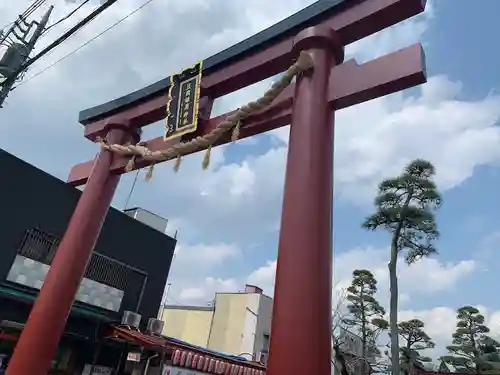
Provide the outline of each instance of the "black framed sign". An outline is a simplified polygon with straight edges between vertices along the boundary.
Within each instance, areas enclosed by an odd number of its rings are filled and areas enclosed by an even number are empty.
[[[198,120],[198,114],[202,73],[203,69],[203,60],[189,68],[185,69],[181,72],[170,77],[171,83],[169,88],[167,106],[167,114],[165,122],[165,128],[164,141],[179,137],[185,134],[191,133],[197,130]]]

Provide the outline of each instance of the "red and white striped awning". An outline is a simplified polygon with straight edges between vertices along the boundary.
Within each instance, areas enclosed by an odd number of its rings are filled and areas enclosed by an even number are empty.
[[[172,365],[217,375],[265,375],[265,370],[262,368],[254,367],[250,364],[236,363],[230,360],[215,358],[207,354],[201,354],[193,351],[182,349],[174,349],[172,356]]]

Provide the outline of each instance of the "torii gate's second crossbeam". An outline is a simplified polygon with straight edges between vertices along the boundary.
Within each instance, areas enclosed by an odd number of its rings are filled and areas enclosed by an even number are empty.
[[[265,31],[205,61],[202,82],[202,120],[197,132],[182,137],[182,141],[210,132],[221,118],[210,119],[211,106],[215,98],[284,71],[301,51],[310,55],[315,68],[299,76],[295,85],[282,92],[271,107],[245,119],[239,137],[246,137],[291,123],[276,276],[268,375],[310,374],[326,375],[331,373],[332,201],[333,179],[333,111],[425,82],[425,68],[421,46],[413,46],[361,65],[351,60],[343,64],[343,46],[424,11],[425,0],[321,0],[311,6]],[[12,357],[6,375],[44,375],[49,368],[73,301],[127,160],[103,150],[95,160],[75,166],[71,172],[69,182],[74,185],[86,184]],[[85,136],[92,140],[105,136],[110,143],[122,144],[139,140],[139,128],[165,117],[165,95],[169,80],[163,80],[144,89],[100,106],[81,112],[80,121],[85,124]],[[145,143],[152,149],[161,149],[174,145],[155,139]],[[137,160],[136,167],[146,167],[146,161]],[[228,143],[229,138],[222,138],[218,144]],[[293,361],[293,358],[308,358],[308,361]]]

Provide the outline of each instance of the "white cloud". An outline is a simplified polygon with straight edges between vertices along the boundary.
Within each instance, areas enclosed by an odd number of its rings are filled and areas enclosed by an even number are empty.
[[[429,295],[452,290],[462,282],[476,270],[476,262],[473,258],[454,262],[443,263],[437,258],[426,258],[410,266],[401,261],[398,265],[398,275],[401,298],[400,305],[411,301],[412,296],[419,295]],[[333,282],[337,290],[343,289],[350,285],[354,269],[370,269],[378,281],[379,299],[384,306],[388,306],[389,290],[389,282],[387,265],[389,253],[387,249],[361,248],[356,248],[336,256],[334,262],[334,278]],[[276,265],[276,260],[271,260],[253,270],[246,276],[240,277],[236,280],[230,277],[231,285],[237,285],[241,288],[244,283],[249,283],[261,287],[266,294],[273,296]],[[211,290],[214,284],[211,280],[211,284],[205,287]]]
[[[224,279],[208,277],[204,280],[203,287],[190,287],[182,289],[178,294],[180,300],[185,303],[194,302],[198,304],[211,301],[214,298],[215,292],[234,292],[238,291],[239,283],[233,279]],[[169,298],[170,301],[179,302],[173,298]],[[173,290],[175,296],[177,290]]]
[[[269,295],[273,295],[274,291],[274,284],[275,276],[277,261],[275,260],[273,261],[268,261],[265,265],[260,267],[256,269],[250,273],[246,280],[249,284],[258,286],[263,289],[265,293]]]
[[[437,258],[426,258],[410,266],[400,261],[398,267],[400,301],[399,321],[417,318],[424,321],[426,331],[430,334],[437,345],[436,349],[429,352],[432,357],[436,358],[446,352],[445,348],[449,343],[456,326],[456,309],[446,306],[440,306],[428,309],[418,310],[410,309],[412,297],[436,295],[443,292],[450,292],[460,287],[460,283],[465,282],[467,277],[477,270],[475,259],[467,259],[454,262],[443,263]],[[378,281],[378,298],[384,307],[388,307],[389,291],[387,261],[389,253],[387,249],[377,249],[369,248],[358,248],[336,255],[334,262],[334,283],[336,290],[334,294],[334,304],[340,295],[339,290],[345,288],[350,284],[353,269],[370,269]],[[264,293],[273,296],[274,280],[277,262],[274,260],[266,262],[252,271],[245,277],[223,279],[210,277],[199,283],[197,287],[177,288],[174,294],[177,302],[192,303],[203,303],[210,300],[216,291],[234,291],[241,290],[246,282],[264,288]],[[485,316],[490,327],[496,334],[500,334],[500,311],[491,312],[485,306],[478,306]]]
[[[400,293],[399,300],[400,304],[399,319],[401,321],[415,318],[420,319],[425,323],[425,329],[436,343],[436,349],[429,351],[427,354],[434,358],[447,353],[445,348],[451,341],[451,336],[456,328],[456,309],[446,306],[440,306],[423,310],[412,310],[407,307],[411,304],[411,298],[417,295],[424,296],[448,292],[460,287],[460,282],[466,282],[466,278],[476,271],[476,261],[472,259],[443,263],[437,258],[427,258],[409,266],[400,261],[398,269]],[[378,281],[379,292],[378,297],[383,306],[388,307],[389,294],[387,261],[388,257],[388,250],[384,249],[364,248],[358,248],[337,255],[334,261],[334,270],[335,286],[337,290],[335,297],[339,296],[338,290],[346,287],[350,284],[353,269],[368,269],[372,271]],[[263,287],[265,293],[272,295],[273,291],[276,266],[276,261],[269,261],[262,266],[257,268],[247,277],[241,280],[240,284],[247,282]],[[485,316],[487,323],[495,336],[500,335],[500,311],[491,312],[485,306],[477,306]]]
[[[399,316],[400,320],[419,319],[423,321],[425,325],[425,330],[431,337],[436,344],[436,349],[428,350],[426,355],[436,358],[447,353],[446,346],[451,344],[452,339],[452,335],[456,330],[456,309],[444,306],[440,306],[424,310],[404,310],[399,312]],[[490,329],[490,335],[497,339],[500,337],[500,311],[492,311],[484,306],[475,306],[485,317],[485,323]]]
[[[91,158],[98,148],[83,139],[81,126],[76,124],[78,110],[112,99],[160,79],[200,58],[207,57],[268,26],[313,2],[313,0],[254,0],[249,2],[182,0],[154,2],[82,50],[12,93],[5,108],[0,111],[0,146],[64,179],[71,165]],[[179,229],[180,243],[171,274],[172,289],[171,298],[192,303],[209,301],[215,291],[234,291],[247,281],[263,287],[271,295],[274,278],[276,249],[271,249],[265,258],[253,259],[263,265],[255,270],[233,269],[238,260],[249,259],[249,245],[266,235],[276,236],[279,221],[289,128],[285,127],[249,141],[214,149],[210,169],[201,171],[201,154],[185,158],[179,173],[173,173],[170,165],[159,166],[151,183],[137,185],[131,202],[169,218],[173,228]],[[364,205],[373,197],[375,185],[384,177],[398,173],[403,165],[415,157],[429,158],[437,166],[439,187],[443,190],[452,189],[471,177],[476,167],[497,163],[500,157],[500,131],[496,124],[500,117],[500,97],[492,95],[473,100],[466,99],[467,88],[443,75],[431,77],[427,84],[404,95],[400,93],[340,111],[336,114],[335,167],[335,191],[338,198]],[[444,264],[438,258],[425,260],[410,267],[400,265],[401,305],[408,310],[414,294],[447,292],[478,267],[474,258]],[[427,13],[349,46],[348,54],[363,62],[425,38],[432,12]],[[370,268],[379,279],[381,296],[387,297],[387,251],[383,249],[361,248],[337,254],[335,261],[335,278],[339,285],[347,284],[354,268]],[[31,70],[28,76],[55,61],[140,5],[140,0],[121,0]],[[441,321],[455,315],[447,306],[422,311],[401,310],[401,314],[420,315],[438,335],[449,337],[450,324]],[[260,95],[269,84],[262,82],[218,100],[215,113],[234,108]],[[48,35],[36,49],[41,49],[96,5],[94,1],[74,17],[65,22]],[[22,10],[18,0],[0,3],[0,22],[9,20]],[[123,179],[114,204],[124,201],[133,175]],[[75,4],[57,2],[53,21],[74,8]],[[498,328],[499,312],[493,312],[490,319]],[[156,126],[146,132],[152,136],[162,133]],[[255,139],[266,140],[255,147]],[[230,158],[238,153],[237,162]]]
[[[311,0],[282,3],[259,0],[236,5],[231,2],[221,6],[214,2],[198,7],[194,1],[178,1],[168,5],[162,2],[153,2],[74,56],[12,93],[8,106],[0,112],[2,145],[41,167],[64,178],[71,164],[88,159],[97,149],[81,137],[81,128],[72,127],[79,109],[110,99],[163,77],[198,58],[207,56],[266,27],[312,2]],[[500,132],[494,125],[500,116],[500,99],[494,96],[475,101],[460,100],[460,85],[441,76],[432,78],[410,97],[397,94],[337,112],[336,126],[335,188],[338,196],[358,203],[370,200],[377,182],[389,174],[398,173],[402,165],[414,157],[427,157],[437,164],[441,189],[448,189],[458,185],[471,175],[476,166],[495,162],[499,157]],[[237,144],[213,150],[210,170],[202,171],[200,167],[200,154],[185,158],[180,173],[174,175],[170,165],[157,166],[153,182],[137,187],[132,199],[134,203],[182,223],[181,239],[190,243],[244,242],[253,236],[253,232],[274,233],[278,226],[283,184],[288,126],[263,136],[277,142],[259,149]],[[349,53],[364,61],[420,40],[425,34],[431,12],[427,13],[347,47]],[[48,64],[135,8],[140,2],[136,0],[124,0],[113,6],[44,61]],[[218,108],[233,108],[261,94],[268,83],[260,83],[221,99]],[[66,147],[51,147],[51,154],[40,155],[40,145],[34,140],[67,145],[72,151],[68,153]],[[55,20],[75,5],[57,6]],[[123,183],[114,202],[121,202],[125,193]],[[39,123],[50,124],[50,133],[42,134]],[[227,154],[240,153],[236,161],[228,162]],[[22,111],[26,102],[31,103],[31,112]],[[196,28],[180,27],[181,19],[183,24],[197,24]],[[25,132],[33,133],[33,140],[25,140]],[[149,35],[138,43],[132,42],[142,35]],[[62,26],[59,32],[77,19],[73,19]],[[211,43],[198,43],[202,37]],[[218,18],[219,23],[207,22]],[[53,96],[43,95],[53,91]]]
[[[382,179],[399,173],[404,165],[414,158],[421,157],[431,160],[437,168],[437,182],[440,189],[444,192],[459,185],[472,176],[475,167],[496,164],[500,158],[500,128],[495,125],[500,117],[500,97],[491,96],[477,101],[459,100],[457,85],[443,76],[431,78],[419,94],[405,98],[401,95],[393,95],[338,112],[336,124],[335,189],[337,198],[365,206],[372,200],[378,182]],[[241,161],[227,162],[223,155],[209,172],[203,172],[199,166],[200,155],[189,159],[189,164],[183,164],[183,173],[173,174],[169,165],[158,169],[155,179],[145,189],[155,190],[155,196],[163,193],[165,184],[171,185],[177,197],[175,204],[169,202],[168,207],[162,203],[157,207],[173,216],[188,218],[193,228],[202,228],[202,236],[217,236],[221,227],[232,228],[223,234],[228,236],[230,241],[243,241],[253,237],[253,231],[268,233],[277,230],[280,215],[287,149],[286,143],[279,142],[255,154],[249,154]],[[272,138],[286,141],[289,127],[269,133]],[[224,153],[248,152],[237,144],[224,148]],[[146,196],[141,201],[146,207],[151,204]],[[192,209],[186,207],[186,202],[190,202]],[[252,231],[247,224],[252,222]]]
[[[214,244],[210,245],[198,244],[190,246],[183,245],[181,244],[176,247],[176,254],[175,261],[196,265],[198,267],[209,267],[220,264],[225,261],[229,260],[241,254],[240,250],[236,245],[220,243],[221,244]]]

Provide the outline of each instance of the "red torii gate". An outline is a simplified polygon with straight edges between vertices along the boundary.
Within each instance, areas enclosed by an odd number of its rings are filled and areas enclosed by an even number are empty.
[[[174,141],[163,142],[162,136],[144,143],[152,151],[168,148],[179,142],[207,134],[230,113],[210,119],[210,113],[214,99],[284,71],[302,50],[308,53],[314,63],[314,70],[300,75],[296,83],[283,91],[270,107],[244,120],[239,138],[249,137],[291,123],[274,297],[273,320],[268,371],[269,375],[310,374],[326,375],[331,373],[332,201],[333,175],[333,111],[426,82],[424,56],[421,46],[417,44],[361,65],[352,60],[343,63],[344,46],[422,12],[425,7],[425,0],[322,0],[264,31],[204,61],[198,130]],[[67,182],[75,186],[86,184],[16,348],[7,370],[6,375],[44,375],[49,368],[76,293],[121,175],[129,159],[103,150],[96,159],[74,166]],[[85,125],[85,137],[92,141],[101,138],[116,144],[139,141],[141,127],[165,118],[166,94],[171,80],[166,79],[105,104],[80,112],[80,122]],[[134,169],[147,166],[151,163],[138,157]],[[223,136],[215,145],[230,142],[230,136]],[[308,361],[290,361],[294,358],[308,358]]]

